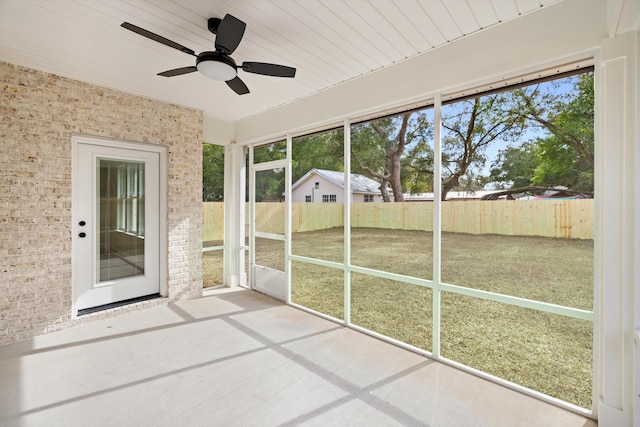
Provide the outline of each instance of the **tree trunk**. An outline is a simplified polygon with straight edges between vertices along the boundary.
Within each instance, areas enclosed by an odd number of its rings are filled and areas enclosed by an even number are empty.
[[[388,182],[390,182],[386,179],[382,179],[382,181],[380,189],[383,200],[383,202],[389,202],[391,201],[388,190]]]
[[[459,177],[455,176],[443,183],[442,188],[441,197],[441,201],[445,201],[448,193],[450,191],[457,186],[458,186],[459,182],[458,178]]]
[[[400,159],[402,152],[395,152],[391,157],[392,163],[391,165],[390,182],[393,193],[394,201],[397,202],[404,202],[403,189],[401,179],[401,164]]]

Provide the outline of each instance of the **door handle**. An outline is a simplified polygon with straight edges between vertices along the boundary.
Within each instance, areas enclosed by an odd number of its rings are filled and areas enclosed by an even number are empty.
[[[85,226],[86,224],[87,223],[83,220],[82,219],[79,223],[79,226]]]

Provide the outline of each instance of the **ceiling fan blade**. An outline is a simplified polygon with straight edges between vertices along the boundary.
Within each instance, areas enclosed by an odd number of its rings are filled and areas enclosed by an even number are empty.
[[[197,68],[194,66],[190,66],[188,67],[184,67],[170,70],[163,72],[157,74],[158,76],[169,77],[177,76],[190,73],[197,71]]]
[[[217,30],[215,44],[215,49],[224,54],[229,55],[235,51],[242,39],[246,26],[246,24],[242,21],[227,13],[220,23]]]
[[[190,55],[196,56],[194,51],[188,48],[170,40],[149,31],[127,22],[123,22],[120,27],[122,27],[152,40],[173,48],[181,51]]]
[[[295,77],[296,69],[292,67],[285,66],[276,64],[265,63],[259,62],[244,62],[241,67],[246,72],[270,76],[283,77]]]
[[[249,93],[249,89],[248,88],[240,78],[236,76],[236,77],[230,80],[226,81],[227,85],[239,95],[241,95]]]

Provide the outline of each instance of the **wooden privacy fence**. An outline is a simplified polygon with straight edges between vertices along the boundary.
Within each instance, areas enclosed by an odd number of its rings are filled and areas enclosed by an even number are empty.
[[[202,205],[203,229],[203,241],[220,241],[224,240],[224,202],[203,202]]]
[[[589,239],[593,239],[594,209],[594,199],[568,199],[562,200],[545,199],[537,200],[509,201],[505,200],[491,201],[449,201],[442,204],[442,231],[460,232],[478,234],[490,234],[515,235]]]
[[[593,239],[594,209],[594,199],[543,199],[545,200],[447,201],[442,203],[442,230],[447,232],[533,236],[588,239]],[[362,227],[429,231],[433,231],[433,202],[403,202],[399,203],[352,203],[351,208],[351,227]],[[343,226],[344,205],[340,203],[292,203],[292,232],[310,231]],[[256,203],[256,231],[275,233],[284,233],[284,203],[270,203]],[[204,229],[204,240],[223,240],[223,202],[204,202],[203,207]],[[247,209],[246,218],[250,218]]]

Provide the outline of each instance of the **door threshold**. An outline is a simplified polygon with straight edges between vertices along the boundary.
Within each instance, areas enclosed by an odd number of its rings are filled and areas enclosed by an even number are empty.
[[[159,293],[138,297],[116,302],[88,308],[78,310],[77,317],[81,316],[122,306],[153,299],[162,297]]]

